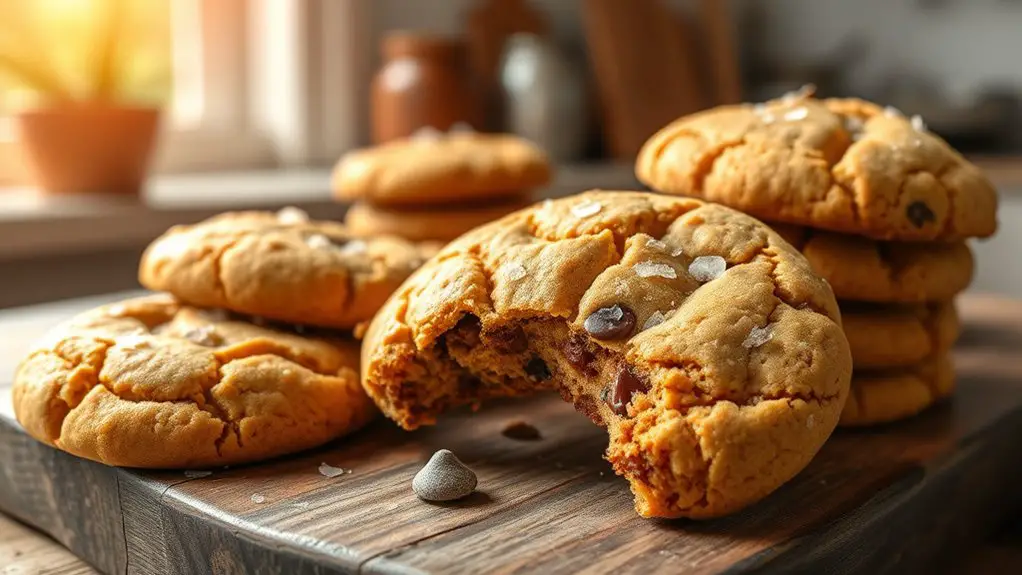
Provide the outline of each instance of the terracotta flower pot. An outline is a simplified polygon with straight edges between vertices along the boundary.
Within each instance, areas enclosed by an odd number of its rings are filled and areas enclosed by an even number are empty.
[[[160,114],[157,108],[121,106],[90,103],[41,109],[18,114],[20,141],[37,185],[44,192],[57,194],[80,193],[137,194],[145,178],[156,138]]]

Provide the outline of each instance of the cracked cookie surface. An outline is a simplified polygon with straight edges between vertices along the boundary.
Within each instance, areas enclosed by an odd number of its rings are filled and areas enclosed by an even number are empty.
[[[358,383],[358,345],[350,340],[312,338],[232,320],[222,311],[188,307],[165,295],[127,300],[84,313],[49,332],[20,365],[14,377],[13,402],[17,419],[34,438],[75,455],[111,465],[146,468],[196,468],[256,461],[310,448],[362,427],[376,411]]]
[[[894,422],[914,416],[954,392],[955,376],[953,361],[950,353],[939,353],[913,366],[886,370],[857,370],[852,378],[851,393],[841,415],[839,425],[843,427],[859,427]]]
[[[934,355],[948,353],[960,334],[960,323],[953,301],[913,305],[874,305],[851,302],[841,302],[843,328],[850,345],[854,365],[856,369],[903,367],[915,365]]]
[[[396,237],[386,236],[357,237],[342,225],[331,222],[310,221],[301,210],[285,209],[275,214],[268,212],[242,212],[222,214],[194,225],[175,226],[151,244],[143,255],[139,271],[140,283],[150,289],[169,292],[182,301],[203,307],[216,307],[291,323],[348,328],[371,318],[393,290],[418,267],[431,251]]]
[[[851,361],[834,296],[799,253],[765,225],[735,210],[694,200],[637,192],[591,192],[537,205],[472,231],[444,248],[398,289],[371,324],[363,343],[363,385],[385,414],[407,429],[432,423],[450,407],[553,388],[609,433],[608,461],[630,482],[639,514],[649,517],[714,517],[738,510],[762,498],[799,472],[812,458],[835,427],[848,391]]]
[[[974,270],[974,258],[971,250],[965,242],[887,242],[782,224],[771,226],[804,254],[815,271],[829,282],[839,300],[846,300],[891,303],[898,302],[932,302],[948,300],[966,289],[972,281]]]
[[[370,148],[354,151],[341,158],[333,170],[332,183],[334,195],[343,200],[364,200],[377,205],[430,205],[502,197],[526,197],[532,189],[547,184],[552,172],[546,154],[528,140],[506,134],[458,133],[447,134],[439,133],[429,138],[417,137],[398,140]]]
[[[886,240],[949,240],[992,235],[996,228],[996,191],[981,171],[915,120],[906,118],[896,111],[855,99],[816,99],[802,93],[756,105],[724,106],[681,118],[654,134],[639,153],[635,172],[642,182],[661,192],[698,197],[740,209],[764,220],[800,224]]]

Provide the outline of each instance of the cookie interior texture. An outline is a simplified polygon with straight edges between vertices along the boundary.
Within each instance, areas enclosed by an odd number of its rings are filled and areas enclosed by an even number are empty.
[[[634,192],[592,192],[530,208],[467,234],[441,251],[397,291],[370,326],[363,345],[363,385],[384,413],[409,430],[433,422],[450,407],[554,388],[610,434],[607,459],[630,481],[640,515],[666,517],[712,517],[735,511],[767,495],[804,468],[833,430],[847,395],[851,361],[834,297],[797,251],[761,223],[732,210],[691,200]],[[728,269],[711,280],[713,266],[692,265],[701,255],[703,264],[721,257]]]
[[[939,353],[913,366],[886,370],[857,370],[851,383],[851,393],[841,415],[840,426],[845,427],[871,426],[903,420],[919,413],[940,400],[951,395],[956,387],[953,360],[949,353]]]
[[[799,224],[888,240],[950,240],[992,235],[996,229],[997,191],[983,173],[921,124],[891,110],[857,99],[816,99],[807,94],[795,94],[763,104],[723,106],[681,118],[662,129],[645,143],[636,160],[636,177],[658,191],[698,197],[740,209],[765,220]]]
[[[79,456],[112,465],[148,468],[197,468],[260,460],[313,447],[364,425],[376,411],[358,383],[358,345],[349,340],[326,340],[273,330],[229,318],[222,312],[186,307],[167,296],[153,296],[106,306],[87,312],[52,330],[21,364],[14,379],[13,402],[17,419],[34,438]]]
[[[143,255],[139,271],[140,283],[150,289],[169,292],[185,302],[204,307],[215,307],[292,323],[348,328],[371,318],[387,298],[424,260],[424,251],[414,244],[393,236],[357,237],[342,225],[332,222],[308,221],[300,211],[295,217],[283,211],[277,214],[266,212],[242,212],[222,214],[194,225],[175,226],[151,244]]]

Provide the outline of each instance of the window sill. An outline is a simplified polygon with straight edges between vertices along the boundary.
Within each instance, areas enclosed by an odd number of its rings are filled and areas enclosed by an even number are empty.
[[[340,219],[347,206],[330,200],[329,169],[313,169],[156,176],[141,200],[82,196],[51,197],[39,195],[26,188],[0,189],[0,261],[20,259],[45,255],[79,253],[119,247],[142,246],[174,224],[194,222],[226,210],[277,209],[285,205],[294,205],[307,211],[316,218]],[[629,165],[593,164],[561,167],[553,185],[539,193],[539,198],[556,197],[592,188],[615,189],[639,189]]]

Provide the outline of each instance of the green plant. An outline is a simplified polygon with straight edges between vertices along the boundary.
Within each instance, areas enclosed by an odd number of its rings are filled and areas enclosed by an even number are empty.
[[[0,87],[9,103],[11,93],[23,99],[27,93],[33,101],[55,104],[83,101],[95,102],[164,100],[169,93],[170,74],[169,35],[169,0],[0,0],[0,17],[5,23],[0,33],[0,81]]]

